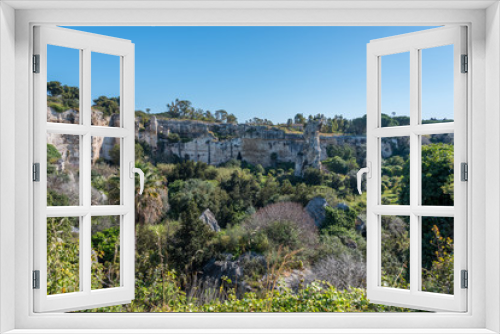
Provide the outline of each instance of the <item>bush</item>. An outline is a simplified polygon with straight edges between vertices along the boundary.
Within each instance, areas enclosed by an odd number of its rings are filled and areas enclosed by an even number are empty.
[[[319,169],[313,168],[308,168],[304,171],[304,175],[303,177],[306,184],[311,185],[321,185],[323,181],[323,177],[322,173]]]
[[[62,113],[70,108],[66,108],[62,105],[58,103],[50,103],[49,102],[48,107],[52,108],[58,113]]]
[[[338,230],[338,228],[346,230],[354,230],[357,216],[355,209],[337,207],[333,208],[328,206],[324,208],[326,216],[322,226],[322,230],[327,230],[331,226],[335,226]]]
[[[168,142],[171,143],[177,143],[181,141],[181,139],[179,135],[180,134],[174,133],[170,133],[167,137]]]
[[[301,248],[312,249],[317,245],[318,238],[317,229],[312,218],[310,216],[300,204],[291,202],[281,202],[265,206],[242,224],[249,234],[256,233],[262,233],[266,235],[273,248],[277,249],[281,246],[293,251]]]
[[[356,257],[348,253],[344,253],[338,257],[330,256],[320,261],[315,265],[312,270],[318,280],[327,282],[339,290],[343,290],[351,288],[366,288],[366,265],[361,257]]]

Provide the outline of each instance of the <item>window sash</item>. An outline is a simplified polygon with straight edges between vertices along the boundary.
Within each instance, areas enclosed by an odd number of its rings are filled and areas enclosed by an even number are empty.
[[[134,179],[129,177],[129,163],[134,161],[135,130],[134,119],[134,45],[129,41],[66,29],[40,26],[34,29],[34,54],[40,54],[40,73],[34,74],[34,161],[40,163],[40,182],[34,183],[34,270],[40,270],[40,289],[33,290],[35,312],[67,311],[128,303],[134,298],[135,280],[135,234]],[[47,76],[47,45],[53,45],[80,50],[80,124],[48,123],[46,119],[47,98],[46,94]],[[79,292],[51,295],[47,295],[47,217],[80,217],[79,232]],[[47,189],[47,178],[46,133],[76,135],[80,137],[79,177],[80,206],[46,207]],[[120,56],[120,128],[91,126],[91,52],[98,52]],[[91,216],[120,215],[120,287],[91,290]],[[114,137],[121,140],[120,168],[120,205],[102,206],[91,206],[91,136]]]
[[[467,76],[460,72],[460,55],[467,53],[465,39],[467,28],[456,26],[439,28],[371,41],[367,48],[367,160],[373,167],[372,176],[367,182],[367,295],[372,302],[426,310],[455,311],[463,312],[467,310],[467,289],[460,289],[461,270],[467,269],[467,183],[460,180],[460,164],[467,161],[467,129],[466,116]],[[420,49],[454,44],[454,122],[437,124],[420,124],[420,80],[421,76]],[[454,295],[446,295],[421,291],[421,261],[422,257],[421,216],[454,217]],[[454,207],[428,206],[421,206],[421,134],[454,133]],[[394,215],[408,215],[410,219],[410,290],[381,287],[381,214]],[[380,101],[381,77],[381,56],[404,52],[410,52],[410,125],[398,127],[381,127],[381,105]],[[410,205],[398,206],[381,205],[381,138],[396,136],[410,136]]]

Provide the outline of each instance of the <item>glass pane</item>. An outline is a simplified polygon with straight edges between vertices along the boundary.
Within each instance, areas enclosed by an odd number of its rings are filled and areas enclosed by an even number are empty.
[[[79,197],[79,166],[80,136],[74,135],[47,133],[47,206],[77,206],[80,204]]]
[[[120,56],[109,55],[95,52],[92,52],[91,59],[92,64],[91,73],[91,77],[92,117],[91,124],[98,126],[120,127]]]
[[[410,145],[410,139],[408,135],[401,137],[389,137],[381,139],[381,204],[386,205],[410,205],[410,163],[409,159]]]
[[[421,50],[421,107],[422,123],[437,123],[453,121],[454,117],[454,74],[453,76],[454,59],[453,55],[454,51],[453,45],[444,46]]]
[[[116,287],[120,287],[120,216],[96,216],[91,218],[92,232],[91,241],[92,239],[92,290]]]
[[[422,217],[422,290],[425,291],[446,294],[454,294],[454,245],[453,241],[454,235],[454,219],[451,217]]]
[[[79,225],[80,217],[64,217],[62,218],[47,218],[47,294],[51,295],[64,293],[79,292]]]
[[[381,216],[381,279],[381,286],[405,289],[410,289],[410,231],[409,216]]]
[[[454,206],[454,134],[437,134],[435,135],[421,136],[422,152],[422,205],[447,206]]]
[[[80,75],[80,50],[57,46],[47,45],[47,122],[79,124],[79,114],[80,104],[79,97]]]
[[[121,151],[120,147],[121,139],[112,137],[92,137],[92,158],[91,181],[92,187],[91,192],[92,200],[92,205],[120,205],[120,169]]]
[[[382,56],[381,59],[381,97],[381,127],[400,126],[410,124],[410,56],[408,51],[404,53]]]

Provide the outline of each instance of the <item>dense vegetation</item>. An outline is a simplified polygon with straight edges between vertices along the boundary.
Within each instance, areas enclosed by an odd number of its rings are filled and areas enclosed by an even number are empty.
[[[136,197],[136,298],[131,304],[91,310],[103,312],[318,312],[409,311],[403,309],[371,304],[366,297],[366,237],[364,228],[366,197],[357,194],[355,172],[366,163],[366,145],[331,145],[327,147],[328,158],[323,163],[324,169],[307,169],[302,177],[294,176],[294,164],[277,162],[274,166],[266,168],[235,159],[218,166],[183,160],[180,156],[174,163],[165,163],[160,154],[143,142],[136,142],[136,165],[146,174],[144,194]],[[423,286],[426,291],[453,293],[453,221],[448,218],[426,217],[423,221]],[[66,218],[49,218],[47,232],[49,263],[48,287],[51,294],[78,291],[78,221]],[[422,145],[423,204],[453,205],[453,145],[446,136],[429,136]],[[382,285],[409,288],[409,217],[384,217],[382,221]],[[92,222],[92,288],[106,288],[119,285],[119,224],[108,217],[95,217]],[[383,160],[382,198],[387,204],[403,204],[409,201],[409,153],[404,140],[393,140],[386,143],[392,153]],[[118,166],[112,158],[97,160],[92,170],[93,196],[116,204],[119,195]],[[62,154],[52,145],[47,146],[48,175],[52,179],[72,180],[78,174],[69,168],[61,169],[57,164]],[[366,129],[365,118],[348,120],[335,116],[324,131],[363,134]],[[56,183],[49,183],[48,205],[68,205],[71,195]],[[185,118],[207,117],[207,113],[189,114],[190,106],[176,99],[165,116]],[[325,199],[324,220],[316,223],[306,209],[307,204],[316,198]],[[199,218],[209,209],[221,230],[215,230]],[[405,118],[389,117],[390,126],[407,124]],[[58,92],[54,91],[48,99],[55,102]],[[306,121],[296,117],[295,123]]]

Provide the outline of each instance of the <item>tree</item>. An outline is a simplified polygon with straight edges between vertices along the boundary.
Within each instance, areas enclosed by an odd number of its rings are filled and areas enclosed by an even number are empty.
[[[105,116],[108,116],[117,113],[119,113],[120,109],[120,98],[118,97],[113,97],[109,98],[105,96],[101,96],[98,98],[93,100],[95,108],[102,111]]]
[[[299,113],[295,115],[294,120],[296,124],[305,124],[306,122],[306,120],[302,113]]]
[[[203,221],[199,219],[200,213],[194,201],[189,201],[187,207],[180,216],[180,221],[181,225],[178,231],[174,235],[171,247],[172,260],[176,268],[188,275],[194,273],[201,268],[206,261],[212,257],[211,246],[211,240],[215,234]]]
[[[227,121],[228,112],[222,109],[218,110],[216,110],[215,113],[217,120],[223,123]]]
[[[168,193],[165,178],[159,174],[151,164],[147,163],[136,162],[136,167],[141,169],[145,173],[144,182],[144,190],[142,195],[136,194],[135,202],[136,204],[136,222],[141,225],[150,224],[155,224],[159,222],[168,209]]]
[[[422,145],[422,205],[451,206],[454,204],[453,197],[454,170],[454,150],[453,145],[441,143]],[[409,174],[410,162],[408,158],[403,167],[403,177],[401,181],[401,191],[399,197],[399,203],[409,203],[410,189]]]
[[[63,89],[60,82],[56,81],[51,81],[47,83],[47,90],[52,97],[53,95],[53,97],[61,95],[63,93]]]
[[[323,177],[322,172],[318,169],[310,167],[311,168],[307,168],[304,172],[304,176],[303,177],[305,182],[309,185],[320,185],[323,181]]]
[[[237,124],[237,118],[234,114],[230,114],[228,115],[227,116],[227,120],[226,118],[227,123],[233,124]]]
[[[355,230],[355,225],[357,214],[355,210],[348,207],[346,208],[342,207],[338,207],[334,208],[327,206],[325,209],[325,219],[322,226],[322,229],[325,230],[332,226],[347,230]]]
[[[175,99],[172,103],[168,104],[167,105],[168,110],[164,113],[168,116],[166,117],[175,118],[191,118],[194,111],[194,110],[191,105],[191,102],[187,100],[183,100]]]

